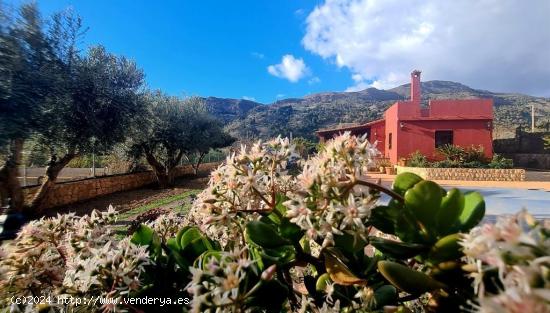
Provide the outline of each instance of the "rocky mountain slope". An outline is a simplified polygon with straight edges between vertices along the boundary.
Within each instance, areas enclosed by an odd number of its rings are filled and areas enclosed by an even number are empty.
[[[310,95],[303,98],[286,99],[267,105],[247,100],[214,98],[210,97],[204,99],[210,111],[221,119],[230,133],[239,138],[269,138],[280,134],[287,136],[291,133],[295,137],[299,136],[312,139],[316,130],[345,124],[364,123],[381,117],[384,111],[397,100],[405,100],[409,97],[410,83],[387,90],[381,90],[374,88],[370,88],[357,92],[329,92]],[[550,98],[544,98],[512,93],[498,93],[482,90],[473,89],[459,83],[447,81],[428,81],[422,83],[422,93],[426,103],[428,99],[463,99],[480,97],[493,99],[495,104],[495,138],[512,137],[516,126],[530,127],[530,119],[531,105],[535,105],[537,126],[543,129],[550,128]]]

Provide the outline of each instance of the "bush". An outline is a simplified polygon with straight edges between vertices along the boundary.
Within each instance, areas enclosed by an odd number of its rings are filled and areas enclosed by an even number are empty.
[[[409,156],[409,158],[407,162],[407,165],[411,167],[429,167],[429,162],[426,156],[421,153],[417,150]]]
[[[488,168],[488,167],[487,163],[484,163],[480,161],[471,161],[469,162],[465,162],[461,164],[459,164],[459,167],[468,168]]]
[[[457,162],[461,162],[464,156],[465,151],[464,148],[450,144],[446,144],[442,146],[437,148],[436,149],[436,153],[437,153],[442,156],[445,160]]]
[[[443,161],[438,161],[431,163],[431,166],[435,168],[456,168],[461,167],[461,164],[457,161],[445,160],[441,160]]]
[[[494,154],[492,159],[488,166],[491,168],[496,169],[508,169],[513,168],[513,160],[511,159],[504,158],[503,156],[496,154]]]
[[[464,151],[460,161],[463,163],[474,163],[476,162],[482,164],[487,164],[487,159],[484,152],[484,148],[481,146],[475,147],[477,146],[471,146],[471,147],[464,149]]]

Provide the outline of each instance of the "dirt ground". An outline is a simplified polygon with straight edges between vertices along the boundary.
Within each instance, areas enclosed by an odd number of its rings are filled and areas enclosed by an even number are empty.
[[[54,216],[60,213],[65,213],[74,212],[78,215],[82,215],[90,213],[94,209],[101,211],[106,210],[109,205],[113,205],[117,211],[122,212],[147,204],[160,199],[179,194],[192,189],[203,189],[208,182],[210,172],[217,165],[213,164],[205,164],[201,166],[198,176],[186,175],[178,178],[174,187],[166,189],[159,189],[154,186],[149,186],[133,190],[119,192],[99,197],[89,200],[49,210],[45,215],[48,216]]]

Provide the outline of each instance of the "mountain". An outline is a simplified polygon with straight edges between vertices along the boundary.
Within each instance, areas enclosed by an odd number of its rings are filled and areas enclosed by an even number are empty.
[[[396,101],[408,99],[410,90],[410,83],[387,90],[371,88],[356,92],[329,92],[313,94],[300,98],[284,99],[268,105],[246,100],[213,98],[204,98],[211,112],[222,119],[226,125],[226,129],[234,136],[242,139],[247,138],[267,138],[279,135],[289,136],[291,132],[294,137],[315,138],[314,132],[319,129],[351,124],[364,123],[382,117],[384,111]],[[493,98],[495,106],[495,138],[513,137],[514,131],[517,126],[528,127],[530,123],[531,104],[535,106],[538,126],[544,128],[550,127],[550,98],[537,97],[513,93],[499,93],[475,89],[456,82],[434,80],[422,82],[422,95],[425,105],[428,99],[455,99],[480,98]]]
[[[208,97],[202,98],[207,108],[207,110],[220,119],[225,124],[240,118],[245,118],[248,112],[252,109],[258,106],[261,106],[262,104],[253,101],[241,99],[218,98],[214,97]]]

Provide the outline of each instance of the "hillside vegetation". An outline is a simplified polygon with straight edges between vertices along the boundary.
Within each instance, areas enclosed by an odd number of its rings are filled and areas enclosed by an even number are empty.
[[[387,90],[381,90],[374,88],[370,88],[357,92],[329,92],[310,95],[303,98],[286,99],[267,105],[247,100],[214,98],[210,97],[204,99],[212,113],[221,118],[226,125],[226,129],[234,136],[240,138],[267,138],[279,135],[287,135],[299,136],[313,139],[315,130],[341,125],[367,122],[382,117],[384,111],[397,100],[405,100],[409,97],[410,83]],[[493,98],[495,105],[495,130],[494,134],[496,138],[513,137],[514,130],[517,126],[530,127],[530,119],[531,105],[535,106],[537,127],[542,130],[550,128],[550,99],[512,93],[499,93],[474,89],[459,83],[447,81],[428,81],[422,83],[422,95],[426,105],[428,99],[444,99]]]

